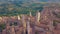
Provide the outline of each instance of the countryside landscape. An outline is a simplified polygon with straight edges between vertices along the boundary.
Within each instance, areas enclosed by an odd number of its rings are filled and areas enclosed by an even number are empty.
[[[0,0],[0,34],[60,34],[60,0]]]

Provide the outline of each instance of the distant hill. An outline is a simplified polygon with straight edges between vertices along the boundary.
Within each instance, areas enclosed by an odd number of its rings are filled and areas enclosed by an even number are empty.
[[[20,2],[18,1],[29,2],[54,2],[59,3],[60,1],[60,0],[0,0],[0,2],[4,2],[11,1],[15,2],[13,1],[17,1]]]

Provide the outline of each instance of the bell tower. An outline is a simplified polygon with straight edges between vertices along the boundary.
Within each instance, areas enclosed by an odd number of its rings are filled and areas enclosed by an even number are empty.
[[[38,23],[40,21],[40,17],[41,15],[39,11],[39,9],[36,14],[36,19]]]

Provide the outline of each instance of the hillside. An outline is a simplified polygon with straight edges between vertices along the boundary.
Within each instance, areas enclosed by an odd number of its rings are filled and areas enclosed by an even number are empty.
[[[37,10],[40,10],[40,12],[43,8],[43,6],[49,6],[54,4],[58,4],[56,3],[47,3],[51,1],[52,2],[54,1],[52,0],[47,1],[49,0],[0,0],[1,1],[0,4],[0,16],[5,15],[6,16],[10,15],[9,16],[21,14],[29,14],[30,10],[34,16]],[[55,0],[53,0],[55,1],[57,1]],[[58,1],[60,0],[57,0]],[[60,7],[60,4],[59,5]]]
[[[32,14],[36,12],[38,10],[42,10],[43,9],[43,5],[45,4],[39,3],[31,3],[33,4],[29,3],[24,3],[20,2],[16,2],[14,3],[1,3],[0,6],[0,15],[11,15],[24,14],[29,14],[29,10],[30,12],[31,10]]]

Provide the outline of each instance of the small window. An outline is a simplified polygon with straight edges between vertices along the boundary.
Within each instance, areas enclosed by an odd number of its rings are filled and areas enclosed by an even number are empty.
[[[14,22],[14,25],[17,26],[17,22]]]

